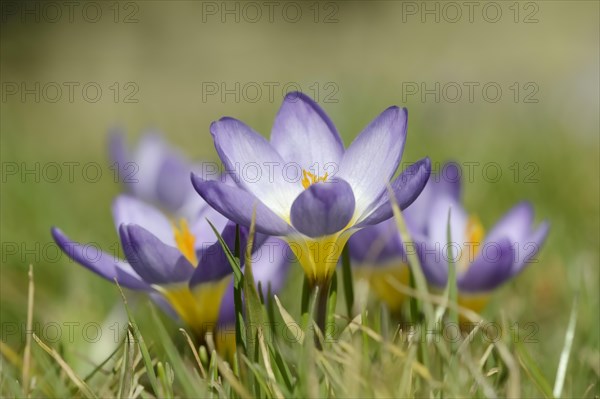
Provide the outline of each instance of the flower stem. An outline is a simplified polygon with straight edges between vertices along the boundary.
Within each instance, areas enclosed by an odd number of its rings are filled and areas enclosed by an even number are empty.
[[[329,292],[331,284],[331,278],[317,284],[318,288],[316,308],[316,323],[324,338],[325,338],[328,306]],[[319,339],[317,335],[315,335],[315,344],[318,350],[323,350],[322,344]]]

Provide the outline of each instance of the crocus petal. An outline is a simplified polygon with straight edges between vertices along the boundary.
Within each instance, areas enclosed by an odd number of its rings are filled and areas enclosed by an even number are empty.
[[[192,173],[192,182],[196,190],[204,200],[223,215],[233,221],[244,226],[250,226],[254,207],[256,204],[256,228],[258,232],[271,235],[279,235],[283,236],[292,231],[289,225],[254,196],[241,188],[225,184],[218,181],[206,181]]]
[[[281,239],[274,237],[269,237],[255,252],[251,257],[253,274],[256,283],[261,283],[263,293],[266,297],[270,284],[272,293],[277,293],[282,288],[286,278],[290,263],[296,259],[288,244]]]
[[[151,202],[157,201],[156,194],[157,179],[163,160],[168,149],[166,144],[158,132],[150,132],[143,135],[130,159],[123,165],[118,166],[123,169],[122,180],[127,182],[133,193],[137,196]]]
[[[208,245],[208,243],[213,243],[216,239],[214,232],[208,221],[210,221],[217,231],[221,232],[229,222],[227,218],[210,206],[206,205],[202,210],[197,213],[191,221],[190,226],[190,231],[195,238],[195,248],[199,249]],[[195,194],[199,201],[204,202],[202,198]]]
[[[393,106],[387,109],[368,125],[349,147],[342,158],[337,176],[349,182],[355,195],[357,201],[356,205],[357,213],[361,214],[371,206],[373,202],[380,197],[398,167],[402,154],[406,137],[407,121],[407,110]]]
[[[114,222],[117,230],[124,224],[135,224],[143,227],[164,243],[172,247],[176,246],[172,225],[165,215],[155,208],[134,197],[127,195],[119,195],[113,202],[112,210]]]
[[[159,285],[186,281],[190,278],[194,270],[194,268],[178,249],[165,244],[150,232],[142,227],[134,224],[128,225],[121,225],[119,231],[123,246],[123,250],[129,263],[133,268],[147,283]]]
[[[191,288],[201,283],[220,280],[227,275],[232,273],[232,267],[229,262],[224,250],[217,238],[212,233],[214,240],[210,241],[212,244],[200,249],[199,263],[192,276],[189,283]],[[232,253],[234,253],[236,237],[236,224],[230,221],[221,233],[221,236]],[[245,251],[247,242],[248,228],[240,228],[240,250]]]
[[[339,178],[334,181],[323,183],[319,183],[313,184],[301,193],[294,202],[291,209],[291,221],[293,226],[300,232],[310,237],[319,237],[335,233],[341,230],[348,225],[354,214],[355,206],[355,201],[351,186],[345,181]]]
[[[123,182],[123,179],[125,172],[125,164],[130,161],[130,155],[127,146],[124,133],[122,129],[113,129],[109,135],[109,153],[112,160],[117,164],[119,176]]]
[[[287,178],[285,164],[282,158],[266,139],[238,120],[231,118],[223,118],[218,121],[212,123],[210,129],[214,139],[216,149],[227,170],[236,177],[236,183],[260,199],[268,207],[281,217],[287,216],[291,205],[296,196],[303,190],[302,183]]]
[[[157,174],[156,183],[156,197],[159,203],[164,205],[168,210],[175,211],[181,208],[190,194],[193,194],[193,189],[189,181],[189,175],[191,171],[191,167],[186,163],[182,157],[174,153],[170,153],[164,157]]]
[[[460,203],[456,201],[448,195],[444,195],[435,199],[431,208],[427,226],[428,236],[431,242],[444,248],[448,243],[448,219],[450,216],[450,236],[451,242],[457,244],[462,247],[468,240],[466,234],[468,219],[468,215]]]
[[[511,277],[521,272],[533,259],[537,253],[538,253],[546,239],[549,231],[549,223],[545,221],[540,224],[537,230],[526,239],[515,244],[519,247],[515,247],[516,257],[512,270],[511,268]]]
[[[67,256],[102,277],[114,283],[116,279],[121,286],[131,289],[138,290],[151,290],[151,287],[145,282],[141,278],[127,263],[103,251],[90,250],[89,246],[78,243],[68,238],[60,229],[53,227],[51,233],[56,243]]]
[[[414,163],[407,168],[390,184],[396,201],[400,209],[404,209],[410,205],[419,195],[427,183],[431,170],[431,160],[427,157]],[[386,189],[377,202],[373,205],[371,210],[364,214],[357,224],[359,228],[379,223],[392,217],[393,213],[392,207],[389,200],[389,194]]]
[[[411,225],[411,231],[426,234],[429,216],[433,201],[441,195],[449,196],[459,203],[460,201],[461,186],[460,181],[461,173],[460,166],[452,161],[444,164],[440,173],[431,175],[427,183],[422,191],[412,204],[408,206],[403,214],[407,223]]]
[[[511,270],[513,263],[514,253],[511,242],[506,237],[493,243],[485,243],[480,250],[479,254],[464,273],[460,274],[457,279],[457,285],[459,290],[465,292],[482,292],[489,291],[499,286],[507,280],[511,275]]]
[[[418,256],[423,273],[428,283],[437,287],[443,287],[447,284],[448,274],[448,261],[442,250],[441,246],[431,242],[424,235],[416,234],[412,237],[414,244],[414,248]]]
[[[532,205],[528,202],[524,201],[512,207],[490,231],[486,238],[487,241],[494,241],[507,236],[513,243],[522,241],[527,238],[530,234],[534,218]]]
[[[295,258],[288,245],[282,240],[271,236],[252,256],[252,266],[255,284],[260,282],[263,295],[267,297],[269,285],[272,293],[278,293],[282,288],[286,279],[290,264]],[[225,291],[220,307],[219,318],[219,325],[232,325],[235,321],[235,310],[233,286],[233,279]]]
[[[374,265],[382,264],[391,259],[401,259],[405,261],[405,255],[396,224],[393,218],[373,226],[369,226],[353,234],[348,242],[349,250],[352,259],[361,264]]]
[[[233,279],[232,279],[226,288],[220,303],[219,313],[218,320],[218,324],[222,326],[227,326],[234,325],[236,316],[235,311],[234,283]],[[233,330],[233,335],[235,332]]]
[[[461,178],[462,172],[459,164],[455,162],[447,162],[442,167],[440,173],[435,176],[435,179],[431,179],[432,184],[435,188],[436,195],[444,194],[449,196],[457,201],[460,201],[461,193]]]
[[[334,125],[323,110],[314,101],[304,94],[298,92],[294,92],[286,95],[282,105],[276,117],[271,134],[271,144],[286,162],[295,162],[303,169],[310,171],[317,170],[318,175],[324,175],[326,171],[326,165],[338,166],[344,151],[342,141]]]

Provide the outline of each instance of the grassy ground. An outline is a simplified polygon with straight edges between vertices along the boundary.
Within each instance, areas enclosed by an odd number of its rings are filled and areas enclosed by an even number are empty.
[[[237,116],[267,136],[285,84],[292,82],[319,100],[336,123],[347,145],[374,116],[393,103],[409,108],[409,136],[403,160],[412,161],[428,154],[435,163],[453,159],[463,163],[476,162],[472,181],[464,187],[466,205],[488,228],[519,199],[533,202],[537,220],[549,219],[552,232],[535,265],[496,293],[482,316],[505,326],[520,326],[519,339],[508,333],[490,353],[482,335],[457,355],[450,343],[420,345],[401,336],[393,343],[396,322],[371,307],[361,326],[320,353],[301,345],[278,342],[277,349],[295,379],[287,385],[275,358],[259,357],[254,375],[266,387],[241,378],[245,390],[270,396],[426,396],[517,395],[527,397],[552,396],[567,331],[575,331],[563,388],[563,397],[598,396],[600,368],[598,307],[599,247],[598,3],[583,1],[537,1],[536,23],[523,23],[523,17],[536,9],[520,3],[518,24],[509,3],[501,2],[503,19],[491,24],[475,13],[476,21],[438,22],[407,14],[406,2],[344,3],[318,3],[319,22],[315,24],[310,3],[301,4],[304,17],[292,24],[278,14],[274,21],[240,22],[207,14],[202,3],[180,2],[169,8],[162,2],[139,2],[136,9],[121,8],[117,24],[109,4],[102,3],[103,18],[92,24],[76,13],[73,24],[64,19],[56,23],[3,13],[1,48],[2,101],[0,122],[2,147],[1,240],[2,396],[22,396],[22,354],[31,347],[33,396],[88,396],[81,382],[116,349],[114,356],[85,383],[96,396],[127,396],[134,392],[146,396],[245,395],[221,365],[203,364],[210,376],[219,367],[221,380],[211,387],[211,378],[197,378],[193,370],[200,368],[176,325],[165,318],[158,324],[144,299],[127,292],[130,309],[153,359],[165,370],[154,388],[138,343],[129,344],[123,331],[129,322],[117,289],[55,253],[48,228],[56,224],[76,238],[109,246],[117,240],[110,216],[110,201],[120,188],[114,181],[106,153],[106,129],[117,124],[126,128],[132,140],[145,127],[159,127],[192,158],[217,160],[208,132],[208,123],[224,115]],[[80,88],[91,82],[102,88],[102,98],[93,103],[77,88],[71,102],[66,91],[56,103],[48,90],[36,103],[35,95],[7,94],[24,82],[29,87],[78,82]],[[27,347],[28,264],[35,268],[35,302],[32,321],[41,340],[58,352],[77,377],[72,377],[34,341]],[[296,269],[280,299],[293,318],[299,320],[300,267]],[[503,90],[498,102],[490,102],[478,88],[470,102],[464,82],[495,83]],[[206,88],[224,83],[230,88],[239,83],[239,95],[207,95]],[[440,82],[439,102],[431,95],[409,94],[408,89],[434,86]],[[464,91],[456,103],[441,87],[455,81]],[[484,164],[497,162],[503,174],[496,180],[485,174]],[[90,179],[82,169],[91,162],[99,163],[102,176]],[[51,162],[61,165],[62,177],[56,181],[44,174]],[[258,101],[241,88],[252,83],[264,88]],[[267,95],[268,82],[278,83],[273,100]],[[78,162],[71,180],[64,162]],[[270,359],[276,382],[270,383],[266,359]],[[133,11],[138,22],[122,23],[124,16]],[[568,330],[574,302],[577,316],[573,329]],[[321,23],[333,9],[337,23]],[[338,314],[345,316],[344,299],[340,292]],[[100,326],[101,338],[94,338],[94,327]],[[165,325],[166,339],[157,325]]]

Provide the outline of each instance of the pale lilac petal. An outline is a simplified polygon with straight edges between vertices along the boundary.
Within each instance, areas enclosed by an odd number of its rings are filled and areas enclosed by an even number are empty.
[[[510,278],[513,263],[514,253],[511,242],[505,238],[493,243],[485,243],[480,247],[478,255],[465,272],[459,275],[457,279],[457,284],[459,291],[466,292],[484,292],[492,290],[502,284]]]
[[[123,169],[122,181],[129,182],[129,185],[135,195],[147,201],[157,201],[156,192],[157,182],[163,160],[168,150],[167,145],[159,134],[155,132],[143,134],[130,160],[123,165],[118,165]]]
[[[185,203],[189,196],[193,195],[194,191],[189,180],[189,175],[192,170],[191,166],[180,156],[174,153],[165,154],[159,169],[156,180],[156,196],[158,203],[162,205],[167,209],[173,211],[179,210]]]
[[[265,300],[272,300],[266,297],[271,286],[271,293],[276,294],[283,288],[291,262],[295,261],[295,257],[286,242],[280,239],[271,236],[252,256],[252,265],[255,284],[260,283]],[[235,307],[233,285],[233,279],[228,286],[222,299],[220,305],[219,320],[219,325],[233,325],[235,321]]]
[[[290,264],[295,257],[288,244],[281,239],[274,237],[269,237],[255,252],[252,256],[252,266],[254,278],[257,285],[260,281],[264,296],[266,296],[270,285],[272,293],[277,293],[281,290],[286,279]]]
[[[60,229],[53,227],[51,233],[56,243],[67,256],[105,279],[114,283],[116,279],[120,285],[126,288],[137,290],[150,290],[151,288],[127,263],[106,252],[97,250],[89,245],[84,245],[71,240]]]
[[[422,234],[426,234],[429,215],[434,200],[441,195],[448,195],[456,201],[460,203],[460,195],[461,189],[460,185],[461,175],[460,166],[452,161],[444,164],[439,174],[431,174],[430,178],[422,191],[412,204],[407,207],[403,214],[407,222],[411,224],[413,231]]]
[[[448,219],[450,216],[450,224],[451,242],[457,244],[462,247],[468,242],[467,232],[468,216],[461,204],[456,201],[448,195],[444,195],[435,199],[430,212],[427,228],[430,242],[439,244],[442,248],[448,244]]]
[[[533,208],[530,203],[525,201],[516,205],[504,215],[501,219],[490,231],[486,238],[487,241],[494,241],[506,237],[510,239],[513,243],[522,241],[528,237],[529,237],[533,223]]]
[[[414,251],[417,253],[423,273],[428,283],[437,287],[443,287],[447,284],[448,274],[448,260],[446,255],[443,251],[443,247],[437,243],[430,242],[425,236],[416,233],[412,238],[414,243],[414,247],[407,247],[407,251]]]
[[[286,163],[266,139],[238,120],[231,118],[223,118],[218,121],[212,123],[210,129],[214,139],[216,149],[228,172],[233,173],[236,179],[236,183],[260,199],[268,208],[281,217],[286,217],[295,198],[303,189],[301,182],[289,179],[286,174]]]
[[[398,167],[402,154],[406,137],[407,121],[407,110],[396,107],[390,107],[381,114],[365,128],[361,134],[354,140],[343,156],[337,176],[347,181],[351,186],[356,198],[356,205],[357,213],[361,214],[368,209],[382,194]]]
[[[550,225],[547,221],[543,221],[540,225],[528,238],[516,243],[514,242],[516,255],[514,264],[511,270],[511,275],[515,275],[519,273],[529,264],[535,262],[535,257],[539,252],[547,237]]]
[[[426,185],[430,175],[431,167],[430,159],[426,157],[411,165],[405,170],[390,184],[396,201],[401,210],[405,209],[417,198]],[[377,202],[372,205],[371,209],[367,210],[357,224],[357,227],[363,227],[376,224],[386,220],[393,216],[393,211],[389,199],[389,194],[386,188]]]
[[[150,284],[167,284],[186,281],[190,278],[194,270],[194,268],[178,249],[165,244],[150,232],[142,227],[134,224],[120,226],[119,232],[123,246],[123,250],[129,263],[133,268],[144,280]]]
[[[172,224],[163,213],[152,206],[134,197],[127,195],[119,195],[113,202],[112,208],[114,223],[117,229],[124,224],[135,224],[143,227],[150,232],[164,243],[172,247],[176,246]]]
[[[213,239],[211,243],[203,246],[199,251],[199,263],[190,280],[189,284],[191,288],[199,284],[208,282],[217,281],[232,273],[233,269],[221,244],[213,233]],[[236,235],[236,224],[230,221],[220,234],[230,251],[234,253],[235,249]],[[247,243],[248,229],[244,227],[239,229],[240,233],[240,250],[245,251]]]
[[[236,316],[235,309],[234,284],[233,278],[229,283],[226,288],[220,303],[218,321],[218,325],[226,327],[226,331],[221,333],[227,333],[232,334],[233,338],[235,335],[235,330],[233,326],[235,326],[235,320]]]
[[[286,162],[293,162],[299,164],[301,168],[310,171],[316,170],[325,172],[329,163],[336,168],[339,164],[345,150],[342,141],[334,125],[317,103],[302,93],[295,92],[287,94],[276,117],[271,134],[271,144]]]
[[[213,244],[216,239],[214,232],[208,221],[215,227],[217,231],[223,231],[229,220],[215,209],[207,205],[199,212],[198,212],[190,222],[190,231],[196,240],[196,249],[200,248],[203,243],[205,247],[209,243]],[[196,194],[200,201],[204,201]]]
[[[282,219],[255,197],[241,188],[225,184],[218,181],[205,181],[192,173],[192,182],[196,190],[209,204],[223,215],[233,221],[244,226],[250,226],[254,207],[256,207],[256,227],[257,231],[265,234],[283,236],[294,230]]]
[[[354,215],[355,205],[354,195],[352,189],[348,183],[341,179],[336,179],[336,181],[313,184],[301,193],[294,202],[291,209],[291,221],[293,226],[300,232],[310,237],[319,237],[335,233],[346,227]]]
[[[351,257],[355,262],[371,265],[382,265],[391,260],[396,259],[406,262],[406,257],[396,224],[395,220],[392,218],[372,226],[369,226],[353,234],[347,243]]]

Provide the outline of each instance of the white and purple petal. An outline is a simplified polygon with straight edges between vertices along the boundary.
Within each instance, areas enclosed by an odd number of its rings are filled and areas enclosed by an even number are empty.
[[[103,251],[89,251],[89,246],[73,241],[63,233],[60,229],[53,227],[51,233],[55,241],[61,250],[70,258],[100,276],[114,283],[116,279],[120,285],[127,288],[137,290],[151,290],[149,284],[142,279],[132,268],[129,264]]]
[[[352,259],[360,264],[373,265],[383,264],[394,259],[399,259],[406,263],[406,256],[395,221],[393,218],[372,226],[369,226],[353,234],[347,244]]]
[[[347,181],[351,186],[357,200],[356,207],[358,215],[371,208],[372,204],[381,196],[390,180],[398,167],[402,154],[406,137],[407,121],[407,111],[394,106],[387,109],[368,125],[363,131],[352,143],[342,158],[337,176]]]
[[[529,235],[529,237],[519,242],[513,244],[515,246],[515,261],[511,270],[511,275],[513,276],[521,272],[529,263],[534,261],[536,256],[544,243],[548,234],[550,225],[547,221],[543,221],[540,225],[534,232]]]
[[[172,224],[162,212],[150,205],[137,198],[127,195],[119,195],[113,202],[112,208],[114,223],[118,231],[122,224],[135,224],[143,227],[163,242],[163,243],[172,247],[176,246]]]
[[[123,250],[130,265],[142,279],[150,284],[155,284],[160,285],[187,281],[191,278],[194,268],[178,249],[171,246],[167,245],[147,230],[140,226],[133,224],[120,226],[119,232],[123,246]]]
[[[286,95],[282,105],[276,117],[271,134],[271,144],[286,162],[295,162],[303,169],[308,171],[317,170],[326,170],[327,166],[331,164],[338,166],[344,152],[344,147],[341,139],[333,123],[317,103],[304,94],[298,92],[294,92]]]
[[[495,241],[504,237],[508,237],[512,243],[520,242],[528,238],[530,235],[533,223],[534,215],[533,206],[528,202],[524,201],[519,203],[509,210],[495,225],[490,231],[485,239],[488,241]]]
[[[407,168],[390,184],[396,201],[400,209],[404,209],[415,201],[424,188],[430,176],[431,168],[431,160],[427,157],[414,163]],[[358,228],[376,224],[386,220],[393,216],[393,211],[390,203],[388,189],[380,195],[382,196],[372,205],[371,209],[364,213],[357,223]]]
[[[241,188],[223,183],[215,180],[210,181],[206,181],[192,173],[192,182],[196,190],[204,200],[224,216],[238,224],[245,226],[250,226],[254,207],[256,207],[256,231],[266,234],[283,236],[293,231],[287,222],[273,212],[261,201],[255,196]]]
[[[198,253],[199,263],[195,270],[189,282],[190,288],[202,283],[217,281],[232,273],[233,269],[221,244],[212,232],[213,240],[208,242],[199,249]],[[220,234],[228,248],[233,253],[235,249],[236,233],[236,223],[229,222]],[[240,250],[244,252],[247,244],[248,229],[244,227],[239,229],[240,233]]]
[[[440,246],[444,247],[449,244],[448,238],[450,238],[452,244],[456,244],[462,247],[468,241],[467,232],[468,216],[461,204],[448,195],[442,195],[434,200],[431,207],[427,225],[427,232],[430,242],[435,243]],[[450,237],[448,237],[448,222],[450,222]]]
[[[288,215],[292,203],[296,197],[302,190],[301,182],[288,179],[285,171],[286,163],[266,139],[238,120],[226,117],[211,124],[210,129],[214,139],[216,149],[227,170],[235,176],[236,183],[260,199],[268,208],[281,217]]]
[[[511,271],[514,260],[514,253],[512,243],[506,238],[490,243],[484,243],[480,249],[477,256],[465,272],[457,275],[457,286],[460,292],[478,293],[490,291],[496,288],[508,280],[511,276]]]
[[[313,184],[301,193],[294,202],[291,209],[291,223],[299,232],[313,238],[337,233],[346,227],[353,217],[355,209],[355,199],[351,186],[345,181],[339,178],[334,181],[318,183]]]
[[[271,293],[276,294],[283,288],[290,263],[296,259],[288,245],[285,241],[274,237],[269,237],[260,248],[255,251],[252,257],[252,266],[255,284],[260,284],[263,295],[266,297],[270,286]],[[219,325],[232,325],[235,321],[235,309],[233,285],[233,279],[228,286],[221,301],[219,313]]]

